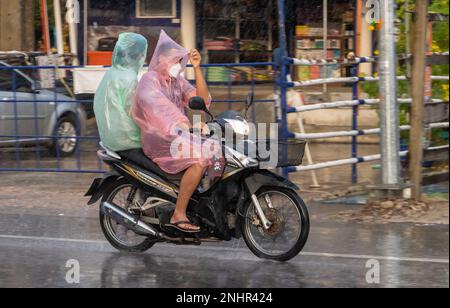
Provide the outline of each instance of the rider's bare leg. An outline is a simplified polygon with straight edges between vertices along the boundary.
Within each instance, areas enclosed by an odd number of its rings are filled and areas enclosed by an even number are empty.
[[[176,205],[176,207],[170,222],[175,223],[182,221],[189,221],[186,215],[186,210],[188,206],[189,201],[195,190],[198,186],[202,178],[205,173],[207,168],[197,164],[190,167],[184,174],[180,184],[180,189]],[[179,227],[183,229],[192,230],[198,230],[199,228],[191,224],[180,224]]]

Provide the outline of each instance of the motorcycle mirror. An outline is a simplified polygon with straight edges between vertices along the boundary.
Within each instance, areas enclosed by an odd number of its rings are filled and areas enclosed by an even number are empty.
[[[215,118],[213,116],[208,109],[203,98],[202,97],[194,96],[196,97],[192,97],[189,102],[189,108],[193,110],[203,111],[208,114],[211,118],[211,119]]]
[[[189,108],[193,110],[206,111],[207,109],[206,105],[203,98],[196,96],[197,97],[192,97],[189,102]]]

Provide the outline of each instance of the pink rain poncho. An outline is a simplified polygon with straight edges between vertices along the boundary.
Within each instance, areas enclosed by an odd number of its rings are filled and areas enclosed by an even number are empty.
[[[202,140],[201,136],[196,136],[180,129],[179,125],[183,123],[192,127],[184,109],[188,107],[189,100],[196,95],[196,90],[181,74],[175,78],[169,76],[169,70],[173,65],[180,63],[184,72],[189,59],[187,50],[176,43],[162,30],[149,67],[149,70],[142,78],[136,91],[136,95],[132,110],[132,116],[141,129],[142,148],[145,154],[167,173],[174,174],[181,172],[196,164],[206,167],[212,166],[220,152],[219,144],[212,140]],[[209,108],[211,100],[205,102]]]

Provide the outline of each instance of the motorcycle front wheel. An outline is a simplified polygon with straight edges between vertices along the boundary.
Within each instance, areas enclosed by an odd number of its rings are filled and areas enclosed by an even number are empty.
[[[287,261],[298,255],[306,243],[309,235],[310,224],[308,211],[306,205],[296,192],[279,187],[263,187],[256,194],[258,200],[267,218],[272,224],[269,229],[265,229],[260,220],[253,202],[248,202],[244,209],[243,214],[245,218],[241,220],[241,228],[243,237],[249,249],[257,256],[261,258],[279,261]]]

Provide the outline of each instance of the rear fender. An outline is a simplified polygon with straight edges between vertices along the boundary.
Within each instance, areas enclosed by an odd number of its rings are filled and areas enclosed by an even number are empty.
[[[96,178],[91,185],[89,189],[86,193],[85,196],[91,196],[91,197],[87,204],[91,205],[97,202],[103,195],[108,186],[119,178],[120,177],[116,175],[112,175],[104,178]]]

